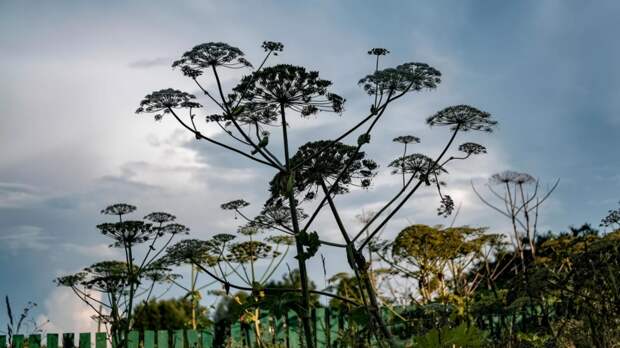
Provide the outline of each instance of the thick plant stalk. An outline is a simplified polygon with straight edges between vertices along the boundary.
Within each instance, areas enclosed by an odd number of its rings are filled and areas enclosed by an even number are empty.
[[[300,273],[300,277],[302,292],[302,303],[301,318],[304,331],[304,335],[307,348],[314,348],[313,333],[311,329],[308,278],[305,258],[301,256],[304,255],[304,247],[299,237],[300,233],[299,223],[297,213],[297,206],[292,189],[287,188],[287,193],[295,237],[298,265]],[[280,108],[285,156],[285,164],[288,176],[293,174],[289,172],[290,168],[290,159],[288,143],[287,126],[284,104],[280,104]]]

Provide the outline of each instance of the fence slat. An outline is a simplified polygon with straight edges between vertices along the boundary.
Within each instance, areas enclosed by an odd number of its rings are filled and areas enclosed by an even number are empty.
[[[107,348],[107,334],[104,332],[97,332],[95,335],[95,347],[98,348]]]
[[[318,348],[322,348],[327,347],[327,337],[326,333],[328,329],[326,322],[326,312],[325,308],[317,308],[315,311],[315,333],[316,341],[315,346]]]
[[[127,340],[127,347],[130,348],[138,348],[139,346],[139,338],[140,336],[138,331],[131,331],[128,333]]]
[[[80,333],[79,336],[79,348],[91,348],[91,334],[89,333]]]
[[[33,334],[29,336],[28,341],[28,347],[31,348],[40,348],[41,344],[41,335],[37,334]]]
[[[175,330],[173,333],[173,347],[176,348],[184,348],[184,331],[182,330]]]
[[[198,333],[196,330],[186,330],[187,347],[190,348],[200,348],[199,346],[200,342],[199,340]]]
[[[2,335],[0,335],[0,348],[6,348],[6,336]]]
[[[150,330],[145,330],[144,333],[144,348],[155,348],[155,335],[154,331]]]
[[[59,337],[58,334],[47,334],[46,344],[47,348],[58,348]]]
[[[301,334],[300,325],[300,321],[297,315],[294,311],[289,311],[287,318],[288,342],[288,347],[292,348],[295,347],[300,347],[300,338]]]
[[[12,348],[23,348],[24,344],[24,336],[22,335],[14,335],[12,339],[12,344],[13,342]]]
[[[62,347],[65,348],[75,348],[74,335],[73,333],[64,333],[62,337],[63,337],[62,342]]]
[[[201,331],[201,336],[202,348],[212,348],[213,344],[213,337],[212,333],[207,331],[203,331],[202,333]]]
[[[169,344],[168,345],[169,339],[168,332],[165,330],[159,330],[157,333],[157,348],[168,348]]]

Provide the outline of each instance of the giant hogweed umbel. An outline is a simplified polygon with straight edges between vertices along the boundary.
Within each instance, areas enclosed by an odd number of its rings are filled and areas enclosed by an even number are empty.
[[[440,215],[449,215],[454,205],[452,199],[441,192],[445,182],[438,177],[447,174],[447,166],[451,161],[462,160],[487,151],[481,144],[465,143],[460,148],[466,155],[447,155],[458,133],[470,131],[491,132],[496,123],[488,113],[466,105],[450,106],[429,117],[426,122],[431,126],[447,126],[451,132],[447,142],[439,154],[433,156],[419,153],[407,154],[407,148],[420,140],[414,136],[402,136],[394,139],[405,146],[404,153],[389,164],[393,172],[402,178],[402,186],[388,202],[358,231],[352,231],[344,224],[336,203],[338,195],[349,193],[354,187],[370,188],[379,166],[361,150],[371,142],[371,135],[391,104],[415,93],[434,89],[441,83],[441,72],[425,63],[410,62],[387,68],[380,67],[380,58],[388,54],[388,49],[373,48],[367,53],[374,57],[374,71],[359,80],[359,84],[371,99],[369,112],[357,118],[338,136],[327,139],[309,139],[296,150],[291,148],[291,138],[294,127],[291,117],[297,115],[304,118],[326,112],[344,114],[345,98],[333,91],[331,82],[322,78],[319,72],[288,64],[267,65],[269,58],[283,52],[283,44],[276,42],[264,42],[265,57],[255,68],[240,49],[224,43],[214,42],[197,45],[172,64],[193,82],[204,95],[199,104],[195,95],[173,89],[166,89],[148,94],[141,103],[136,113],[154,113],[157,121],[168,115],[199,139],[274,170],[273,178],[268,182],[270,195],[256,218],[252,218],[240,210],[248,204],[241,200],[231,202],[222,207],[232,210],[252,227],[264,232],[293,236],[301,281],[301,294],[300,315],[302,319],[306,346],[312,348],[314,343],[309,314],[309,280],[305,263],[323,246],[342,248],[361,288],[359,306],[367,313],[369,326],[377,337],[393,346],[397,343],[379,314],[380,303],[369,275],[369,268],[362,252],[385,225],[421,187],[436,187],[441,199]],[[330,212],[337,229],[342,234],[342,242],[325,241],[313,228],[317,215],[326,209]],[[227,69],[251,69],[233,88],[226,88],[220,75]],[[204,130],[209,124],[220,128],[222,133],[210,136]],[[226,278],[217,277],[228,287],[247,288]],[[196,110],[209,109],[202,122],[198,121]],[[282,154],[275,154],[275,143],[279,143]],[[238,250],[255,250],[248,244]],[[351,144],[344,143],[354,136],[358,136]],[[274,140],[274,132],[279,133],[280,141]],[[325,296],[338,296],[324,292]]]

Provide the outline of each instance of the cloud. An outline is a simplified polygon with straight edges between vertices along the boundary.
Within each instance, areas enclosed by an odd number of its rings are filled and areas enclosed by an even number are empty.
[[[19,183],[0,182],[0,208],[18,208],[32,203],[42,199],[41,194],[37,188],[31,185]]]
[[[68,288],[62,287],[52,289],[44,303],[43,308],[44,313],[37,317],[37,322],[44,322],[49,320],[49,322],[45,327],[46,331],[52,333],[77,332],[96,332],[97,323],[91,318],[96,312],[83,302]],[[96,293],[91,294],[95,299],[100,300],[100,296]]]
[[[155,67],[165,66],[168,67],[170,66],[171,59],[167,57],[158,57],[156,58],[146,59],[142,59],[131,62],[127,65],[131,68],[144,69]]]
[[[31,225],[18,225],[4,230],[0,236],[0,248],[4,247],[11,251],[15,252],[23,249],[44,250],[48,249],[53,238],[43,233],[43,228]]]

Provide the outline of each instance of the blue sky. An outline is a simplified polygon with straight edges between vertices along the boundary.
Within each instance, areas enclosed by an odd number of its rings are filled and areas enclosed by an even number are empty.
[[[437,90],[416,95],[396,106],[377,134],[369,153],[384,166],[398,151],[389,140],[404,132],[422,136],[422,150],[433,153],[446,137],[446,130],[428,130],[423,118],[447,106],[466,103],[489,112],[501,123],[492,135],[467,135],[460,140],[475,140],[488,146],[489,155],[456,167],[448,183],[462,210],[457,223],[489,226],[492,230],[507,231],[505,222],[474,199],[468,181],[481,183],[492,173],[508,169],[530,172],[547,184],[560,177],[560,186],[544,207],[541,229],[561,230],[587,221],[596,224],[620,199],[620,167],[615,150],[619,148],[620,45],[617,38],[620,3],[613,1],[466,1],[261,1],[93,2],[61,1],[53,2],[3,1],[0,5],[0,159],[0,295],[9,294],[17,305],[32,299],[41,305],[37,313],[51,319],[53,328],[61,330],[88,328],[87,312],[51,283],[54,277],[102,259],[117,257],[93,226],[103,221],[98,211],[110,203],[125,201],[139,206],[141,215],[154,210],[169,210],[192,229],[194,237],[205,238],[215,233],[230,232],[235,220],[218,209],[220,203],[243,195],[258,206],[266,194],[264,172],[201,143],[195,143],[170,120],[155,124],[150,118],[132,114],[144,94],[167,86],[192,91],[196,89],[168,65],[195,44],[221,40],[242,48],[253,62],[261,59],[260,43],[265,40],[283,41],[286,51],[274,61],[298,64],[319,70],[324,78],[334,81],[334,89],[348,99],[344,116],[325,115],[299,124],[298,141],[334,134],[356,120],[369,103],[356,82],[373,68],[366,52],[371,47],[386,47],[392,52],[383,63],[386,67],[408,61],[426,62],[443,72],[443,81]],[[352,194],[339,200],[348,223],[355,224],[355,215],[377,206],[394,188],[393,177],[381,176],[372,191]],[[387,227],[393,234],[411,222],[443,223],[434,212],[436,202],[422,194]],[[333,225],[323,218],[321,224],[323,237],[337,239]],[[341,271],[342,258],[326,250],[333,272]],[[318,262],[311,265],[314,278],[322,277]],[[228,83],[236,76],[225,76]]]

